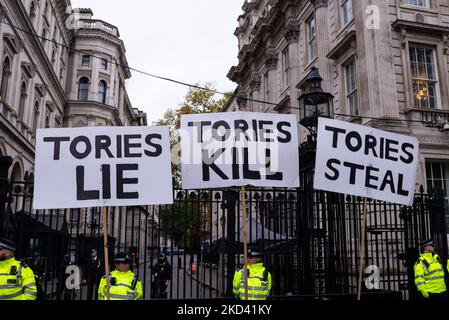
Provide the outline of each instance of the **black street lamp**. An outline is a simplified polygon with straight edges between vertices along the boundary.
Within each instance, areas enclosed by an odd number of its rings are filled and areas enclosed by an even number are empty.
[[[334,118],[333,101],[334,96],[328,92],[324,92],[321,86],[322,79],[316,67],[313,67],[307,78],[308,88],[307,92],[299,97],[300,120],[300,124],[307,128],[311,132],[313,136],[316,136],[316,130],[314,130],[318,125],[318,117]]]

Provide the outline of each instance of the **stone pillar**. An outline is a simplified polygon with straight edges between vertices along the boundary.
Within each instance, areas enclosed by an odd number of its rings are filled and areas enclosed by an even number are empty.
[[[69,100],[78,100],[78,96],[79,80],[78,70],[80,65],[81,57],[82,53],[71,53],[72,57],[70,60],[72,64],[71,66],[68,66],[68,70],[70,70],[73,72],[67,72],[67,81],[69,81],[69,91],[70,93]]]
[[[299,32],[299,27],[293,24],[287,24],[287,30],[284,36],[286,40],[288,45],[289,59],[290,95],[290,106],[297,108],[298,104],[299,93],[294,86],[299,82],[300,68],[299,48],[298,43],[300,31]],[[298,109],[291,109],[293,113],[298,113]]]
[[[324,91],[328,92],[332,92],[332,64],[330,60],[326,58],[331,49],[329,22],[328,0],[310,0],[310,1],[314,7],[315,13],[315,18],[317,49],[317,65],[319,72],[323,79],[322,87]]]
[[[260,75],[258,73],[254,72],[251,75],[250,89],[252,94],[252,99],[255,100],[263,100],[260,95],[261,83]],[[258,112],[262,112],[263,110],[264,105],[258,102],[254,101],[250,102],[252,106],[253,107],[251,111]]]
[[[353,1],[356,26],[358,31],[357,40],[359,69],[358,76],[365,75],[359,82],[361,86],[360,98],[360,111],[362,114],[376,117],[395,118],[399,118],[399,111],[393,60],[392,51],[393,46],[391,34],[391,23],[389,17],[389,6],[385,1],[375,0],[369,0]],[[379,12],[380,24],[379,28],[367,28],[365,20],[365,8],[370,5],[379,7]]]
[[[274,47],[268,47],[266,55],[266,60],[265,64],[267,69],[268,75],[268,79],[269,97],[264,99],[272,103],[278,103],[279,93],[278,87],[279,88],[277,76],[278,59],[278,53]],[[272,109],[274,105],[266,105],[271,107]],[[262,113],[265,108],[263,108]]]
[[[98,100],[98,89],[99,77],[100,63],[100,59],[92,57],[91,58],[92,71],[91,78],[89,100],[99,101]],[[101,52],[97,51],[93,51],[93,55],[97,56],[101,56]]]
[[[117,68],[116,64],[111,61],[108,62],[110,73],[110,83],[108,84],[107,99],[106,103],[109,105],[116,106],[118,105],[116,100],[117,96],[117,91],[116,93],[117,87],[117,83],[114,87],[114,82],[116,81],[117,77]],[[114,60],[114,58],[111,59]]]
[[[90,127],[94,127],[96,126],[95,119],[96,121],[96,117],[93,115],[88,115],[87,118],[88,121],[88,125],[86,126]]]

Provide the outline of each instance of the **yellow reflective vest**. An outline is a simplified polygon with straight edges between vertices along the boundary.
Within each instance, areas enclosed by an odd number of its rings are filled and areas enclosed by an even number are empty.
[[[257,263],[246,266],[248,267],[248,271],[244,273],[245,269],[241,269],[235,272],[233,282],[233,292],[236,297],[241,300],[246,300],[245,293],[245,276],[249,275],[248,276],[248,300],[266,300],[269,295],[271,290],[272,284],[271,274],[265,271],[265,268],[262,263]]]
[[[115,270],[110,273],[110,280],[111,284],[110,289],[110,300],[137,300],[141,298],[143,294],[141,281],[138,280],[136,275],[131,271],[123,272]],[[107,295],[107,283],[106,278],[104,275],[100,282],[98,290],[98,300],[107,300],[106,293]]]
[[[10,260],[0,261],[0,300],[35,300],[37,296],[37,289],[34,274],[31,268],[12,257]]]
[[[444,276],[444,269],[437,254],[428,253],[424,253],[420,255],[420,256],[414,267],[415,277],[415,284],[418,290],[420,291],[424,298],[428,298],[430,293],[441,293],[446,291],[446,288]]]

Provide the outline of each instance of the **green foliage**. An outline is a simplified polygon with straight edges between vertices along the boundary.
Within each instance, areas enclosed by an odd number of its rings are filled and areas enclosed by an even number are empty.
[[[161,235],[166,236],[173,240],[175,246],[186,247],[190,247],[190,242],[192,235],[200,226],[199,211],[198,205],[196,202],[181,200],[175,200],[173,205],[163,207],[160,212],[160,227]]]
[[[168,126],[170,127],[170,142],[172,150],[174,150],[173,158],[178,156],[178,150],[177,146],[180,139],[179,131],[180,127],[180,119],[181,115],[192,114],[215,113],[222,112],[232,95],[232,92],[227,94],[221,98],[217,98],[216,94],[210,91],[211,90],[215,90],[211,83],[206,83],[205,87],[210,90],[195,88],[190,88],[185,97],[183,102],[175,109],[169,108],[164,114],[162,118],[155,122],[155,125]],[[173,182],[174,186],[179,187],[181,180],[181,168],[179,159],[173,159],[172,166]],[[198,83],[197,86],[201,86]]]

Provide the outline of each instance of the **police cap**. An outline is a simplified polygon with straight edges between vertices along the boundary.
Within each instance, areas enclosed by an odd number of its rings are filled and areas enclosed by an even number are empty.
[[[249,249],[248,252],[248,256],[251,257],[257,258],[258,257],[263,257],[263,253],[261,251]]]
[[[433,246],[434,244],[433,240],[432,239],[428,239],[428,240],[423,241],[419,243],[420,248],[423,249],[428,246]]]
[[[16,243],[15,243],[12,241],[5,239],[0,239],[0,249],[7,249],[13,251],[15,251],[17,247]]]
[[[131,262],[131,258],[130,258],[129,254],[121,252],[116,254],[113,260],[114,263],[118,263],[122,262],[123,263],[127,263]]]

